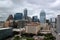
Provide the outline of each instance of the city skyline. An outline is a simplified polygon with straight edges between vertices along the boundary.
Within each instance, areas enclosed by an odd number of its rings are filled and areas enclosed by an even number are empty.
[[[7,17],[9,14],[12,14],[13,15],[18,12],[23,12],[24,8],[27,8],[28,12],[28,15],[31,16],[37,15],[39,18],[39,16],[41,9],[44,9],[45,10],[47,15],[47,19],[51,18],[51,17],[55,17],[60,13],[59,10],[60,12],[59,8],[60,9],[59,5],[60,7],[59,3],[60,5],[60,0],[45,0],[47,1],[41,0],[32,0],[34,1],[30,0],[16,0],[18,1],[14,0],[0,0],[0,5],[1,3],[0,8],[0,17]],[[53,7],[53,5],[54,5],[54,6]],[[53,16],[53,15],[54,15],[55,16]],[[7,15],[7,16],[6,16],[6,15]]]
[[[60,0],[0,0],[0,40],[60,40]]]

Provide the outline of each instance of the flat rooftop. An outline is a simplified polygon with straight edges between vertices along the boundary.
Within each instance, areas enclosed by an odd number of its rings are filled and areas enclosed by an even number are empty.
[[[12,28],[0,28],[0,30],[10,29]]]

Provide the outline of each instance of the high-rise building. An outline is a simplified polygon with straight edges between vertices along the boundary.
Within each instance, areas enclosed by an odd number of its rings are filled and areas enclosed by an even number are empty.
[[[46,14],[44,10],[42,10],[40,14],[40,23],[46,23]]]
[[[56,18],[53,17],[49,19],[51,20],[49,21],[51,25],[51,27],[56,27]]]
[[[33,16],[32,19],[33,22],[38,22],[38,17],[37,16]]]
[[[52,18],[50,18],[49,22],[52,23]]]
[[[27,9],[24,9],[24,19],[27,19]]]
[[[60,33],[60,15],[58,15],[57,18],[57,25],[56,30],[57,28],[57,33]]]
[[[49,20],[47,18],[46,23],[49,23]]]
[[[14,16],[14,20],[22,20],[23,18],[23,14],[21,13],[16,13]]]

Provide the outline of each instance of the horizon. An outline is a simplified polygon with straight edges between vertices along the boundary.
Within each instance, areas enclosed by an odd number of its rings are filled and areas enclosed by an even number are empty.
[[[33,16],[38,16],[38,19],[40,17],[40,13],[42,9],[46,12],[46,19],[49,19],[55,17],[56,19],[57,15],[59,15],[60,14],[60,10],[58,9],[60,9],[59,5],[60,7],[59,3],[60,5],[60,0],[32,0],[34,1],[30,0],[0,0],[0,5],[1,3],[0,8],[0,18],[3,17],[5,18],[6,17],[10,15],[10,14],[15,15],[13,14],[20,12],[18,13],[23,13],[24,9],[27,8],[28,12],[28,16],[32,17]],[[54,5],[54,6],[53,7],[53,5]],[[54,15],[54,16],[53,17],[53,15]]]

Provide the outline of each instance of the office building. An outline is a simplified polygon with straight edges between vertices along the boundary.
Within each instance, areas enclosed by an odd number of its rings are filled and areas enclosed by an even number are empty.
[[[38,22],[38,17],[37,16],[33,16],[32,19],[33,22]]]
[[[57,25],[56,30],[57,28],[57,33],[60,33],[60,15],[58,15],[57,18]]]
[[[47,18],[46,23],[49,23],[49,20]]]
[[[44,10],[42,10],[40,14],[40,23],[46,23],[46,14]]]
[[[37,21],[38,22],[40,23],[40,20],[38,18]]]
[[[49,22],[52,23],[52,18],[50,18]]]
[[[25,10],[24,8],[24,19],[27,19],[27,13],[28,13],[26,8]]]
[[[25,21],[24,17],[22,13],[16,13],[14,16],[15,22],[17,23],[13,24],[17,27],[15,28],[23,28],[25,26],[26,20]]]
[[[21,13],[16,13],[14,16],[14,20],[22,20],[23,18],[23,14]]]
[[[50,21],[51,27],[55,28],[56,26],[56,18],[52,17],[51,19],[50,17]]]

